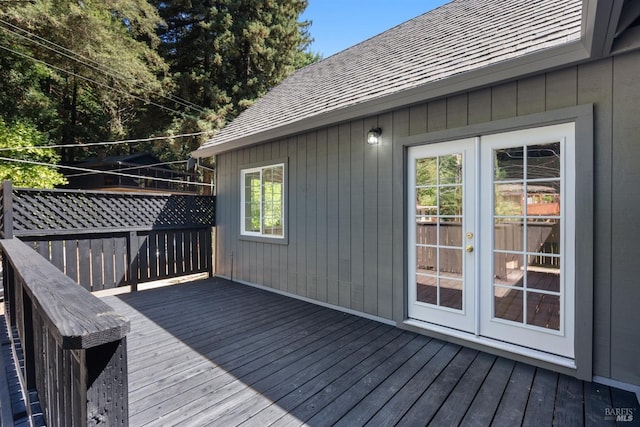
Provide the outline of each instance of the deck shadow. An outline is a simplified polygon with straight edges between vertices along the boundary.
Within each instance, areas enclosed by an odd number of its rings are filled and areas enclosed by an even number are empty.
[[[525,424],[547,425],[561,420],[588,425],[607,425],[606,408],[633,407],[638,415],[636,395],[596,384],[584,383],[573,378],[505,359],[285,296],[220,279],[202,281],[103,298],[119,312],[131,318],[132,328],[128,341],[130,425],[315,425],[366,425],[419,424],[450,425]]]

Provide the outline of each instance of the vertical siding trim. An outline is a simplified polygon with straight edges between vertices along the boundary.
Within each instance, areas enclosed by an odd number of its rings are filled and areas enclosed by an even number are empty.
[[[339,187],[338,191],[339,199],[338,219],[339,223],[338,247],[339,253],[339,305],[343,307],[349,307],[351,296],[351,226],[351,174],[350,170],[351,162],[351,149],[350,128],[350,124],[339,125],[339,169],[338,173],[339,181]]]
[[[409,107],[409,134],[412,135],[421,134],[427,132],[427,104],[425,103],[420,105]]]
[[[517,115],[517,86],[516,82],[512,82],[493,87],[491,90],[491,120],[495,121],[496,120],[514,117]]]
[[[398,202],[394,197],[393,187],[394,183],[393,166],[394,157],[393,138],[395,134],[393,123],[393,114],[389,113],[379,117],[378,124],[383,130],[387,136],[378,147],[378,181],[377,185],[378,189],[377,201],[378,207],[377,224],[378,234],[378,257],[377,262],[378,268],[377,315],[389,319],[393,319],[394,315],[393,295],[394,291],[394,269],[394,216],[394,203]]]
[[[363,284],[363,311],[369,314],[376,315],[378,311],[378,247],[378,236],[380,232],[378,225],[378,198],[380,190],[378,186],[378,154],[385,140],[390,141],[392,136],[389,129],[384,129],[380,144],[371,146],[363,143],[364,153],[364,182],[363,193],[364,197],[363,206],[364,211],[363,218],[364,233],[363,242],[363,267],[364,271]],[[364,128],[365,133],[372,128],[379,126],[376,117],[365,121]]]
[[[296,180],[292,183],[296,190],[296,197],[297,201],[295,209],[296,221],[297,227],[296,234],[291,236],[296,241],[295,260],[295,294],[303,296],[307,296],[307,269],[306,256],[307,246],[305,241],[306,237],[306,209],[308,193],[308,188],[307,177],[308,179],[307,160],[308,151],[307,142],[307,135],[300,135],[297,139],[297,167]]]
[[[306,296],[313,299],[317,299],[317,261],[318,257],[317,250],[317,203],[318,199],[317,188],[317,134],[314,132],[307,135],[307,155],[305,168],[307,173],[307,180],[306,221],[305,226],[306,234],[305,239],[306,245],[306,285],[307,291]]]
[[[365,191],[364,172],[364,163],[365,149],[375,148],[368,145],[365,141],[364,121],[356,121],[351,123],[350,135],[351,155],[350,179],[351,187],[351,219],[350,223],[351,233],[351,295],[349,308],[362,312],[364,311],[364,248],[365,228],[364,219],[365,215],[364,206]]]
[[[339,159],[340,158],[339,133],[338,126],[329,128],[328,133],[328,152],[327,175],[327,239],[328,255],[327,262],[328,270],[327,297],[328,303],[335,305],[339,305],[339,291],[340,287],[339,282],[339,268],[340,264],[339,243],[340,228],[339,227],[339,204],[340,200]]]
[[[439,100],[435,100],[428,103],[428,107],[427,126],[428,132],[432,132],[436,131],[445,130],[447,127],[447,99],[441,99]]]
[[[288,259],[289,245],[277,245],[279,246],[273,251],[278,254],[278,265],[278,271],[274,279],[277,280],[276,287],[281,290],[286,291],[288,290],[288,268],[281,268],[284,266],[288,266],[287,261]],[[287,168],[286,187],[287,185],[286,194],[287,199],[286,202],[287,210],[285,216],[285,226],[288,227],[289,221],[292,211],[290,199],[292,190],[291,180],[292,176],[289,171],[291,162],[288,149],[289,145],[287,139],[283,139],[278,142],[278,157],[283,158],[287,157],[289,167]],[[289,233],[290,229],[286,231]]]
[[[469,125],[484,123],[491,120],[491,108],[487,107],[491,105],[491,88],[487,88],[468,93],[468,116],[467,120]]]
[[[327,130],[320,130],[317,134],[316,180],[317,196],[317,214],[316,218],[317,236],[316,246],[317,266],[317,299],[323,302],[327,302],[328,267],[328,198],[328,162],[329,156],[328,149]]]
[[[577,105],[578,92],[577,75],[577,67],[570,67],[564,69],[547,73],[546,80],[546,111]]]
[[[468,125],[468,94],[464,93],[459,95],[453,96],[446,99],[446,125],[447,129],[462,127]]]
[[[392,303],[393,309],[393,320],[399,323],[403,322],[406,316],[406,256],[405,239],[406,231],[405,208],[406,201],[405,196],[406,192],[405,185],[405,151],[403,145],[394,142],[401,137],[409,134],[408,109],[403,109],[393,113],[392,130],[393,138],[392,165],[393,199],[392,197],[393,215],[392,219],[393,227],[392,253],[393,263],[393,299]]]
[[[299,199],[302,195],[298,191],[299,189],[300,175],[298,168],[299,150],[297,137],[290,137],[287,141],[289,160],[289,219],[287,224],[289,235],[289,244],[287,247],[286,280],[286,290],[291,293],[296,293],[297,289],[297,265],[298,235],[299,231],[298,218],[298,207]]]
[[[544,75],[535,76],[517,81],[517,115],[526,115],[545,111],[546,97],[546,76]]]

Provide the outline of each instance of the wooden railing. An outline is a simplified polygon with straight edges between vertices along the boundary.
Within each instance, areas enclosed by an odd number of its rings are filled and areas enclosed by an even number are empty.
[[[3,274],[7,322],[10,329],[16,330],[20,341],[11,344],[15,346],[21,344],[25,363],[18,369],[23,387],[28,391],[37,390],[44,417],[48,426],[128,425],[128,397],[126,336],[130,329],[130,321],[116,313],[113,309],[62,273],[57,268],[18,239],[0,240],[2,252]]]
[[[75,281],[91,292],[129,285],[135,290],[138,283],[198,273],[213,274],[212,250],[212,228],[215,223],[215,197],[190,195],[123,193],[69,190],[52,190],[13,188],[9,181],[3,181],[0,196],[0,235],[4,238],[18,237]]]

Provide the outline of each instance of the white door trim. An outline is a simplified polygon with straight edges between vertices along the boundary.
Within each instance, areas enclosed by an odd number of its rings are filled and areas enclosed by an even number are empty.
[[[575,170],[575,122],[556,125],[535,127],[528,129],[425,145],[408,147],[407,155],[408,283],[408,318],[404,323],[516,353],[570,367],[575,367],[575,254]],[[560,180],[562,213],[561,224],[562,246],[561,267],[561,325],[559,331],[514,324],[493,318],[493,212],[493,185],[492,148],[502,144],[520,146],[543,143],[561,140],[562,163]],[[472,305],[465,301],[465,315],[472,314],[471,321],[462,328],[448,316],[440,316],[436,319],[421,315],[414,306],[416,301],[415,278],[416,267],[415,252],[416,243],[415,208],[415,160],[418,152],[429,156],[451,151],[461,140],[473,145],[474,163],[472,168],[465,164],[465,170],[474,169],[474,175],[470,178],[464,177],[465,186],[475,194],[475,200],[468,205],[465,197],[466,210],[465,217],[472,217],[474,221],[474,265],[470,279],[473,297]]]

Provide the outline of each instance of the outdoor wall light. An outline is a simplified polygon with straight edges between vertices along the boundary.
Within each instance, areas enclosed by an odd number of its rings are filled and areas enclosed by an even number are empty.
[[[379,144],[382,131],[381,128],[377,127],[373,128],[368,132],[367,137],[367,143],[371,145]]]

